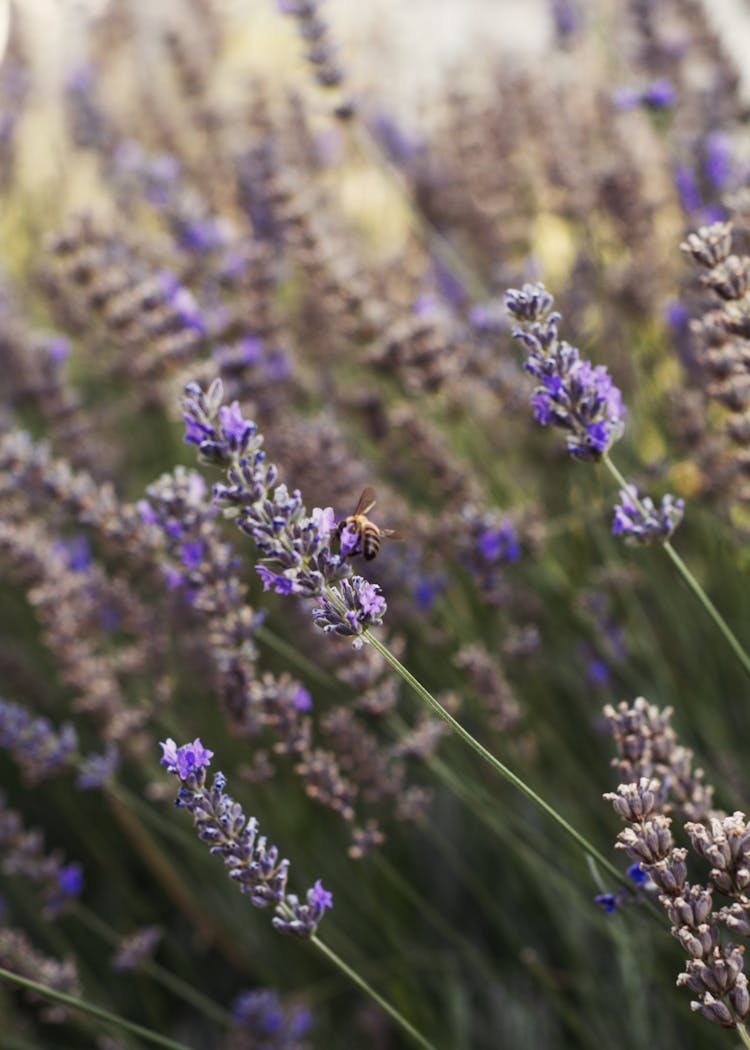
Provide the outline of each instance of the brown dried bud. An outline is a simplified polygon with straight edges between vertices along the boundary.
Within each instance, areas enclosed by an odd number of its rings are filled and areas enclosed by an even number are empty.
[[[660,897],[660,901],[666,909],[668,917],[675,927],[683,926],[693,929],[707,922],[712,910],[712,890],[699,885],[686,886],[680,895],[671,898],[666,896]]]
[[[686,927],[673,927],[672,932],[686,952],[697,965],[699,960],[705,960],[710,956],[716,945],[716,928],[712,925],[704,923],[693,929]],[[704,970],[708,980],[712,980],[710,973],[704,963],[700,961],[701,971],[688,969],[694,979],[698,973],[702,983]],[[706,984],[701,990],[691,985],[693,991],[705,990]],[[709,990],[716,991],[716,988],[709,987]],[[692,965],[688,962],[688,968]]]
[[[724,262],[701,277],[701,282],[719,295],[723,300],[730,301],[742,299],[747,293],[750,280],[750,257],[731,255]]]
[[[714,267],[725,260],[731,251],[732,243],[732,223],[717,222],[707,226],[700,227],[697,232],[690,233],[680,246],[681,251],[691,256],[699,264],[708,268]]]
[[[625,849],[633,859],[648,865],[653,865],[665,859],[672,849],[673,841],[669,827],[671,823],[670,819],[658,814],[654,819],[626,828],[618,834],[616,848]]]
[[[710,993],[706,993],[701,1001],[695,1001],[691,1002],[691,1009],[695,1012],[699,1011],[708,1020],[728,1028],[735,1027],[735,1021],[728,1007],[722,1002],[714,998]]]

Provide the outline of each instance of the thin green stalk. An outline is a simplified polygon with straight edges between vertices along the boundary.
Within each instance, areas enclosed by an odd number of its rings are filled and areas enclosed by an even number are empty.
[[[683,560],[673,547],[669,541],[662,544],[665,552],[673,563],[685,582],[719,630],[737,658],[746,674],[750,677],[750,657],[733,632]],[[612,475],[624,490],[630,491],[628,483],[608,455],[603,455],[603,461]],[[638,499],[632,497],[637,509],[644,511]]]
[[[0,967],[0,978],[8,981],[48,999],[58,1002],[110,1024],[121,1030],[137,1035],[142,1039],[155,1045],[167,1048],[167,1050],[192,1050],[184,1044],[176,1041],[78,998],[59,991],[19,975]]]
[[[741,1039],[744,1046],[750,1050],[750,1037],[744,1024],[738,1023],[737,1026],[737,1031]]]
[[[435,713],[453,729],[460,738],[497,772],[535,805],[544,812],[572,838],[581,849],[599,863],[618,883],[622,881],[622,873],[561,815],[523,780],[482,745],[472,734],[468,732],[382,643],[368,630],[364,631],[363,636],[386,660],[399,675],[432,709]]]
[[[312,936],[311,942],[317,949],[359,988],[381,1007],[402,1030],[419,1046],[426,1050],[436,1050],[435,1046],[429,1041],[394,1007],[382,997],[354,970],[347,965],[338,955],[316,936]]]

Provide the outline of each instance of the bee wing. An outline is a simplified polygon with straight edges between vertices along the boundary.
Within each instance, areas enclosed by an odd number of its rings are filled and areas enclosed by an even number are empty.
[[[403,540],[404,536],[397,530],[391,529],[380,529],[380,535],[384,538],[388,538],[396,540]]]
[[[360,497],[356,508],[354,512],[354,516],[367,514],[375,504],[376,500],[376,494],[373,486],[366,486]]]

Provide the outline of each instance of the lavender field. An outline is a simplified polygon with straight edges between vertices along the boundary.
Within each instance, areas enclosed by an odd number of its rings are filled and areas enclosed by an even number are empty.
[[[339,0],[0,0],[0,1050],[600,1050],[750,1049],[750,993],[743,963],[750,925],[750,95],[742,58],[750,17],[739,5],[667,0],[352,4]]]

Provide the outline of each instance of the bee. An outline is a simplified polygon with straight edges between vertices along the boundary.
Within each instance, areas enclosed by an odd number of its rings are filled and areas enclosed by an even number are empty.
[[[397,530],[380,528],[366,516],[376,503],[375,489],[368,485],[362,492],[353,514],[342,520],[338,525],[339,540],[346,529],[350,529],[355,533],[357,542],[355,548],[349,552],[350,556],[361,553],[367,561],[374,559],[380,549],[382,538],[402,539]]]

